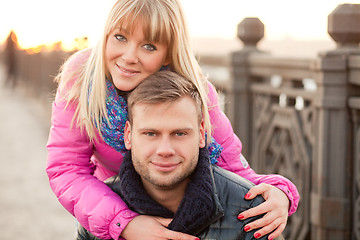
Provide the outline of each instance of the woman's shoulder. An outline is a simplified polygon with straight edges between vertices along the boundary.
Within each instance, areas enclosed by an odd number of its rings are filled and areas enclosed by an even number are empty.
[[[67,92],[75,85],[79,78],[79,76],[83,70],[87,61],[89,58],[91,53],[91,49],[89,48],[87,49],[81,50],[74,53],[67,59],[63,65],[59,74],[57,77],[57,80],[60,84],[60,90],[66,89],[66,93]]]
[[[91,52],[91,48],[86,48],[88,49],[81,50],[76,52],[71,55],[70,56],[66,61],[63,68],[63,71],[68,73],[75,72],[82,66],[86,63],[90,56]]]
[[[207,102],[209,109],[210,110],[214,108],[218,107],[219,103],[218,95],[217,90],[213,84],[208,80],[206,82],[207,86],[205,87],[207,87],[206,92],[207,90]]]

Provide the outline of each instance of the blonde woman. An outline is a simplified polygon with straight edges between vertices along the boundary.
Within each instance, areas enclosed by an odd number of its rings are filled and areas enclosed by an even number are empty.
[[[289,215],[296,211],[299,199],[296,187],[287,179],[278,175],[258,175],[248,165],[241,153],[241,142],[233,132],[229,121],[219,108],[215,89],[204,77],[191,49],[183,12],[179,0],[118,0],[113,7],[106,22],[103,36],[96,47],[76,53],[64,64],[58,76],[59,86],[53,106],[52,123],[47,147],[48,151],[47,172],[51,187],[61,203],[79,222],[83,226],[97,237],[103,239],[196,239],[196,237],[178,232],[170,231],[166,227],[171,220],[137,214],[129,209],[125,203],[102,181],[117,174],[126,150],[124,143],[124,128],[127,117],[126,97],[128,92],[133,90],[146,77],[164,68],[173,71],[194,82],[200,93],[205,110],[203,116],[208,136],[208,142],[212,163],[236,173],[248,179],[257,185],[248,192],[247,199],[262,194],[267,201],[257,207],[239,214],[238,221],[267,212],[264,217],[245,226],[244,230],[248,231],[259,228],[253,236],[259,237],[271,232],[269,239],[277,237],[284,229]]]

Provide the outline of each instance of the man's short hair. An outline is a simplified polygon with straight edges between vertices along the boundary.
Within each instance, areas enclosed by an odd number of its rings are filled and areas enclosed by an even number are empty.
[[[128,98],[128,119],[131,124],[133,119],[132,112],[132,108],[137,104],[141,103],[152,104],[172,102],[176,101],[182,97],[187,96],[191,97],[195,102],[197,110],[199,123],[201,122],[202,118],[202,103],[200,95],[195,85],[189,80],[174,72],[168,71],[158,71],[148,77],[139,84],[130,94]]]

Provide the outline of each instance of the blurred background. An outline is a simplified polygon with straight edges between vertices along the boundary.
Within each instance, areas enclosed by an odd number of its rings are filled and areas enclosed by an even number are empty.
[[[13,0],[0,2],[0,165],[0,227],[2,231],[0,239],[6,240],[11,239],[72,239],[76,228],[76,220],[63,209],[50,189],[45,172],[47,153],[45,148],[48,134],[51,104],[57,85],[52,81],[63,61],[72,53],[83,48],[94,46],[102,32],[102,28],[114,0],[64,0],[60,1],[48,0]],[[265,26],[265,36],[258,43],[257,48],[263,51],[271,51],[272,56],[304,58],[315,58],[321,52],[334,49],[337,45],[327,32],[328,16],[338,5],[345,2],[338,0],[278,0],[274,1],[262,0],[224,0],[220,1],[210,0],[181,0],[186,14],[195,52],[198,56],[211,59],[215,56],[216,60],[228,64],[230,54],[241,49],[244,45],[237,37],[237,26],[245,17],[258,17]],[[203,66],[213,78],[229,80],[231,75],[227,69]],[[9,65],[14,74],[8,74]]]
[[[279,0],[275,1],[257,0],[252,1],[234,0],[224,0],[220,2],[215,0],[181,0],[186,14],[191,35],[194,41],[195,51],[200,52],[223,54],[239,48],[239,42],[236,38],[236,26],[244,17],[257,17],[266,24],[265,37],[261,44],[264,48],[279,47],[271,50],[275,53],[284,54],[299,54],[314,55],[318,49],[325,49],[332,44],[327,33],[327,15],[339,4],[345,2],[338,0],[323,0],[313,1],[309,0],[295,1]],[[55,44],[61,41],[61,48],[68,51],[86,46],[93,46],[101,33],[103,25],[109,11],[115,0],[96,1],[76,0],[78,1],[64,0],[60,2],[55,1],[37,0],[30,1],[20,0],[14,0],[1,4],[0,17],[1,24],[0,33],[0,42],[4,42],[10,31],[15,31],[21,48],[37,50],[41,46],[49,49]],[[297,51],[292,46],[301,46],[306,51]],[[82,41],[86,37],[86,44]],[[296,45],[301,43],[306,45]]]

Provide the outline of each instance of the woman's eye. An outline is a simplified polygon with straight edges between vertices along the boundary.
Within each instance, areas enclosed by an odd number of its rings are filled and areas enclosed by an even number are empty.
[[[146,50],[151,51],[155,51],[157,48],[152,44],[145,44],[144,47]]]
[[[117,34],[115,36],[116,39],[123,42],[124,41],[126,41],[126,39],[123,35]]]

